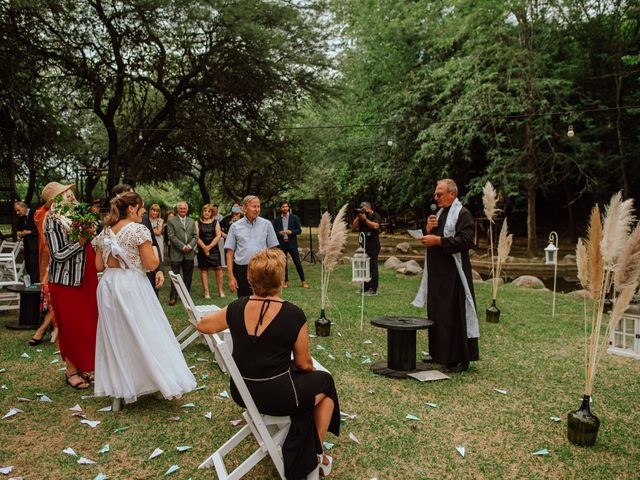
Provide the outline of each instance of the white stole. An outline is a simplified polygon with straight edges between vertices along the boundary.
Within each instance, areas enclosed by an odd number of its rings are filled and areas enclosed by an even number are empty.
[[[452,254],[465,294],[465,304],[467,335],[468,338],[479,338],[479,328],[477,315],[472,295],[465,275],[463,270],[460,252]],[[455,234],[455,228],[462,206],[461,202],[456,197],[450,208],[444,228],[443,237],[453,237]],[[419,289],[411,304],[419,308],[424,307],[427,299],[428,283],[427,253],[425,248],[425,255],[423,275]],[[439,219],[442,209],[435,215]]]

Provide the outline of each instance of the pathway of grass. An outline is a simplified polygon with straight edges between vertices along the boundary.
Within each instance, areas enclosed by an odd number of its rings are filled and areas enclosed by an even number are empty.
[[[487,324],[481,314],[481,359],[470,371],[443,382],[421,383],[411,380],[392,380],[372,374],[364,356],[375,360],[386,354],[386,332],[365,323],[363,333],[358,329],[360,298],[350,280],[350,268],[340,265],[331,278],[329,317],[335,322],[331,337],[311,339],[312,354],[334,373],[343,411],[357,415],[343,424],[340,438],[329,436],[335,461],[333,479],[513,478],[638,478],[640,467],[640,425],[637,405],[640,397],[640,362],[604,354],[596,382],[593,409],[603,422],[596,447],[588,449],[571,446],[566,439],[566,414],[579,406],[582,388],[583,337],[582,302],[559,295],[556,319],[551,318],[551,293],[507,286],[501,290],[498,303],[503,312],[500,324]],[[170,402],[144,398],[119,413],[103,413],[96,411],[110,403],[105,399],[81,399],[82,394],[65,386],[53,344],[41,345],[40,352],[26,344],[31,333],[5,330],[4,325],[16,315],[0,315],[0,371],[0,417],[16,406],[25,412],[0,421],[0,467],[14,465],[12,475],[28,479],[92,479],[101,471],[111,479],[159,478],[175,463],[181,468],[167,478],[194,479],[215,478],[214,472],[197,470],[198,464],[238,429],[229,422],[240,417],[241,408],[216,394],[228,389],[228,381],[211,361],[213,355],[202,345],[191,345],[184,354],[204,389]],[[365,319],[381,315],[421,313],[409,305],[419,281],[382,269],[380,295],[365,298]],[[311,327],[319,309],[319,265],[305,265],[312,289],[301,289],[294,274],[284,297],[304,307]],[[166,307],[168,289],[164,287],[161,298],[176,332],[187,323],[182,306]],[[89,419],[102,421],[95,429],[81,423],[69,408],[79,403]],[[274,478],[275,469],[264,460],[249,478]],[[78,458],[62,453],[67,446],[98,463],[94,465],[77,465]],[[476,286],[481,313],[489,302],[489,285]],[[193,298],[202,303],[200,281],[194,277]],[[426,332],[418,332],[418,351],[426,349]],[[37,402],[37,393],[45,393],[53,403]],[[154,448],[161,448],[166,453],[148,461]],[[533,456],[533,452],[547,447],[549,456]],[[350,431],[361,441],[357,444],[347,438]],[[178,445],[193,446],[185,452],[175,451]],[[464,459],[456,450],[457,445],[466,447]],[[420,421],[405,420],[408,413],[420,417]],[[98,453],[105,444],[111,445],[109,453]],[[30,398],[30,402],[18,402],[17,397]],[[554,416],[562,418],[558,424],[550,419]],[[187,403],[195,404],[194,408],[182,408]],[[506,396],[494,389],[507,390]]]

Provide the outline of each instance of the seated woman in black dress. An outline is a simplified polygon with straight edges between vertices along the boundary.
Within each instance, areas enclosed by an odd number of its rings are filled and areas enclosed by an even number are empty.
[[[223,309],[203,317],[198,324],[198,330],[208,334],[230,329],[233,342],[233,357],[260,412],[264,414],[279,416],[288,415],[292,416],[292,424],[283,447],[286,478],[295,479],[303,478],[321,464],[321,473],[327,476],[331,470],[332,458],[322,452],[322,444],[327,430],[338,436],[340,423],[338,399],[333,379],[328,372],[314,370],[308,343],[308,329],[304,312],[298,307],[282,299],[280,295],[284,279],[286,258],[280,249],[268,249],[255,254],[249,262],[247,277],[255,295],[236,300]],[[232,397],[239,405],[244,406],[235,385],[231,382]]]

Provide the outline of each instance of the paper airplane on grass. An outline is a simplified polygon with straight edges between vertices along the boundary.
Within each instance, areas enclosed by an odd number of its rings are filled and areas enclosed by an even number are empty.
[[[4,419],[9,418],[19,413],[24,413],[23,411],[17,408],[12,408],[1,418]]]
[[[158,448],[156,448],[150,455],[148,458],[149,460],[157,457],[164,453],[164,452],[162,449]]]
[[[342,337],[342,334],[339,332],[337,332],[337,335],[340,337]]]
[[[357,437],[351,432],[349,432],[348,437],[350,440],[354,442],[359,444],[361,443]]]
[[[111,412],[112,410],[112,405],[111,405],[104,407],[96,411],[101,412]]]
[[[561,418],[556,416],[551,416],[550,418],[552,421],[556,422],[556,423],[561,421]]]
[[[96,462],[92,460],[85,457],[81,457],[77,462],[78,464],[85,465],[96,464]]]
[[[108,453],[110,450],[110,444],[108,443],[104,445],[99,451],[100,454]]]
[[[437,403],[427,402],[426,401],[426,405],[432,408],[437,408],[438,406],[438,404]]]
[[[330,442],[325,441],[324,443],[323,441],[323,445],[326,450],[331,450],[329,449],[333,448],[334,444]]]
[[[409,420],[420,421],[422,420],[420,418],[416,416],[411,414],[407,414],[405,418],[405,419]]]
[[[231,420],[230,422],[232,426],[237,426],[242,423],[243,420],[241,419],[233,419],[235,420]]]
[[[8,389],[7,385],[3,384],[0,388],[5,389],[3,390],[8,390]]]
[[[347,351],[346,353],[345,351],[345,356],[348,358],[352,359],[353,357],[351,353]]]
[[[94,480],[106,480],[109,478],[106,475],[101,472],[95,477],[94,476]]]
[[[207,411],[204,415],[206,418],[211,419],[212,417],[212,413],[210,410],[208,413]]]
[[[505,395],[507,395],[507,390],[503,389],[494,388],[494,392],[495,391],[498,393]]]
[[[114,430],[114,433],[120,433],[124,431],[125,431],[131,427],[129,426],[123,426],[125,427],[120,427]]]
[[[194,408],[195,406],[195,404],[193,403],[187,403],[183,405],[182,404],[182,408]]]
[[[17,400],[21,402],[28,402],[32,401],[31,399],[23,397],[17,397]]]
[[[53,401],[46,395],[41,395],[39,399],[40,402],[50,403]]]
[[[334,360],[335,360],[335,356],[333,356],[333,355],[329,353],[328,355],[327,355],[329,359]]]
[[[368,357],[367,357],[360,363],[363,364],[371,364],[372,362],[372,360]]]
[[[548,449],[544,448],[544,449],[539,450],[535,452],[533,452],[533,455],[540,456],[544,456],[549,454],[549,453]]]
[[[370,344],[374,343],[370,340],[366,340],[362,342],[364,343],[362,344]]]
[[[69,408],[69,410],[76,412],[80,412],[83,411],[82,407],[78,404],[77,404],[74,406]]]
[[[182,452],[186,451],[192,448],[192,446],[189,446],[185,445],[183,446],[177,446],[176,449],[177,451]]]
[[[92,420],[82,419],[80,422],[80,423],[85,424],[92,428],[94,428],[102,422],[97,420],[93,421]]]
[[[0,368],[0,373],[2,373],[6,372],[6,369],[4,368]]]
[[[325,347],[319,344],[317,345],[316,346],[316,350],[320,351],[325,350]]]
[[[9,466],[5,467],[0,467],[0,474],[7,475],[13,471],[13,466]]]
[[[178,416],[173,416],[166,419],[169,421],[176,421],[174,422],[180,421],[180,417]]]
[[[69,447],[65,448],[62,452],[68,455],[74,456],[78,456],[78,455],[73,448]]]
[[[54,359],[50,361],[50,364],[54,364],[59,363],[59,359]],[[66,367],[65,368],[66,370]]]
[[[457,446],[456,449],[461,456],[464,457],[465,455],[465,447],[463,446]]]
[[[349,414],[345,412],[341,411],[340,412],[340,416],[346,419],[352,420],[356,418],[357,416],[357,414]]]
[[[202,374],[201,377],[202,380],[204,380],[208,379],[208,375],[206,374]]]
[[[180,468],[178,465],[175,464],[170,467],[169,468],[164,474],[164,476],[166,476],[176,471]]]
[[[39,348],[35,350],[37,351],[35,352],[41,353],[43,350]]]
[[[88,395],[82,395],[80,398],[83,400],[85,400],[90,398],[94,398],[94,395],[92,394]]]
[[[222,398],[229,398],[229,395],[227,391],[225,390],[221,391],[223,392],[218,393],[218,396]]]
[[[208,360],[204,358],[198,357],[197,359],[196,357],[196,361],[203,362],[208,362]]]
[[[29,354],[28,354],[25,352],[24,351],[21,355],[21,358],[30,358]]]

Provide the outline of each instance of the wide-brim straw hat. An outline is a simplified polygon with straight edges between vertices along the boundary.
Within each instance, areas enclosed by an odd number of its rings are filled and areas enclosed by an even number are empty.
[[[57,196],[61,194],[70,189],[75,189],[75,184],[64,185],[57,182],[50,182],[44,187],[42,191],[41,196],[46,203],[53,201]]]

